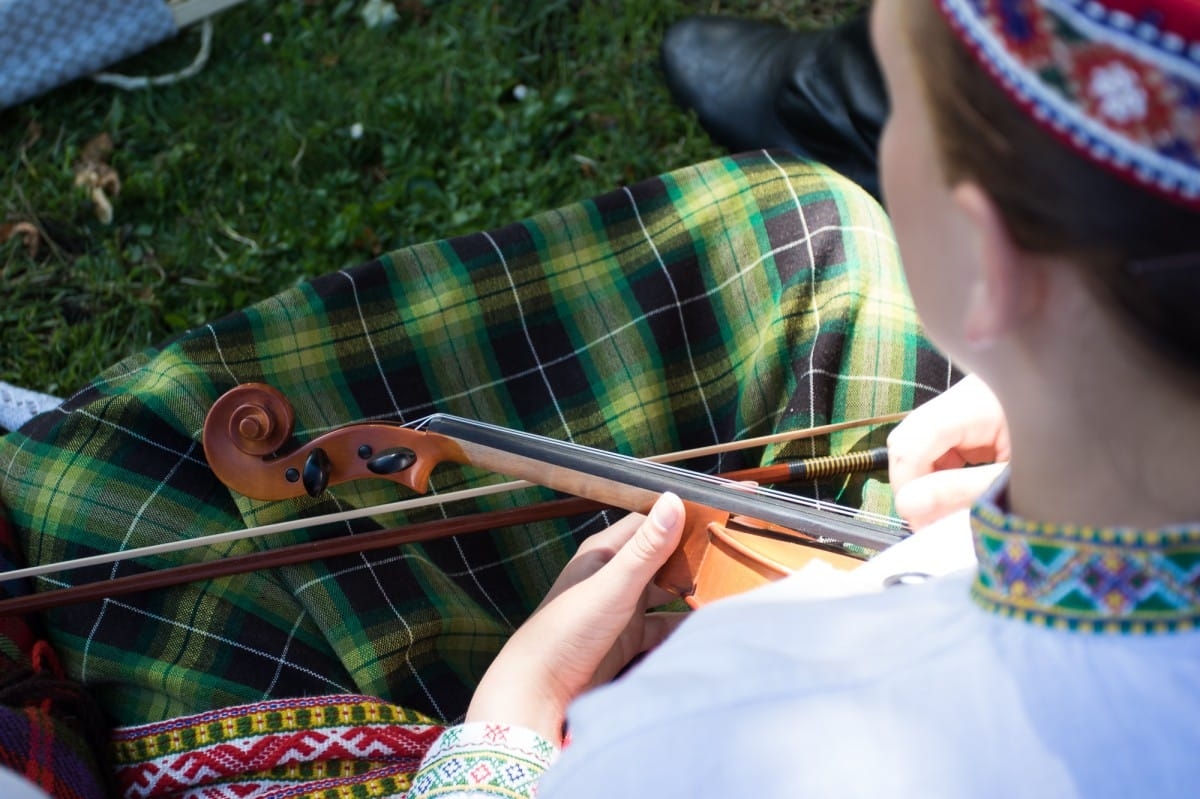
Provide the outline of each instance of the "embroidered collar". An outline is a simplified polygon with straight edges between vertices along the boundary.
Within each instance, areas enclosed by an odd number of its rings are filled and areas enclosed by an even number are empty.
[[[972,591],[974,599],[989,611],[1044,626],[1085,632],[1146,634],[1180,631],[1200,627],[1200,524],[1151,530],[1048,525],[1023,520],[1006,512],[1007,475],[999,481],[972,507],[971,520],[979,569]]]

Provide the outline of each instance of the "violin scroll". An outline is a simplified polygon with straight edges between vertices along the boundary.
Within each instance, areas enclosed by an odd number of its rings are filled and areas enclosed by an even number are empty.
[[[239,391],[227,393],[219,398],[210,409],[206,422],[206,433],[209,423],[217,424],[225,420],[226,436],[219,440],[228,442],[244,453],[255,456],[268,456],[278,451],[290,440],[294,427],[295,415],[292,406],[276,388],[263,384],[246,384]],[[218,443],[205,437],[205,446]]]
[[[295,415],[290,403],[276,388],[263,384],[251,383],[238,386],[222,395],[210,408],[203,428],[203,447],[211,469],[226,486],[254,499],[275,500],[321,495],[329,486],[369,477],[388,479],[423,494],[428,489],[428,477],[437,464],[447,461],[465,463],[469,461],[452,439],[385,423],[353,423],[331,431],[310,442],[291,449]]]

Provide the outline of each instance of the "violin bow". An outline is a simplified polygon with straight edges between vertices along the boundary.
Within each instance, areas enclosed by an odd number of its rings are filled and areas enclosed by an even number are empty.
[[[390,503],[273,523],[71,559],[0,572],[0,583],[94,566],[224,544],[251,538],[261,538],[286,532],[437,505],[447,505],[466,500],[516,491],[538,485],[524,480],[515,480],[435,495],[423,495]],[[887,448],[879,447],[837,456],[821,456],[720,474],[716,478],[733,482],[782,483],[869,471],[887,467]],[[566,500],[554,500],[507,511],[481,512],[471,516],[494,518],[492,527],[509,526],[565,516],[613,506],[576,497],[581,509],[566,505]],[[711,455],[713,446],[651,456],[654,462],[671,463],[689,459],[702,450]],[[330,554],[345,554],[333,551],[332,539],[293,546],[309,548],[313,559],[326,555],[317,545],[330,546]],[[758,441],[745,440],[717,446],[723,453],[756,446]],[[816,504],[820,508],[835,512],[845,509],[833,504]],[[883,523],[897,523],[892,517],[876,516]],[[542,505],[561,508],[555,516],[550,508],[541,509]],[[523,509],[532,517],[525,520],[519,516]],[[418,533],[420,541],[436,537]],[[837,429],[848,429],[847,423],[837,423]],[[432,525],[453,521],[448,519],[428,523]],[[773,434],[774,441],[788,440]],[[875,420],[864,420],[863,425],[874,424]],[[388,531],[373,531],[360,537]],[[231,562],[242,555],[220,561]],[[217,576],[245,571],[240,569]],[[409,530],[410,525],[393,532]]]
[[[333,539],[305,543],[232,558],[192,564],[91,583],[0,601],[0,614],[21,612],[248,571],[254,569],[275,567],[323,557],[558,517],[612,506],[607,503],[576,498],[549,502],[508,511],[497,511]],[[3,581],[204,546],[433,504],[443,504],[534,484],[523,480],[446,494],[420,497],[384,506],[360,509],[206,536],[20,569],[0,574]],[[781,464],[724,475],[731,479],[776,482],[879,468],[886,463],[886,450],[877,450]],[[897,421],[904,416],[903,412],[683,451],[653,458],[655,462],[671,462],[732,450],[816,436],[850,428]],[[242,432],[261,433],[261,417],[246,423],[244,415],[230,424]],[[449,417],[438,417],[443,424],[477,424]],[[510,434],[515,432],[482,424],[483,428]],[[616,455],[619,465],[634,459]],[[286,420],[290,436],[290,418]]]
[[[208,560],[8,598],[0,599],[0,616],[43,611],[52,608],[272,568],[420,542],[610,509],[605,503],[580,497],[570,497],[531,504],[520,508],[484,512],[391,528],[306,542],[230,557]],[[845,455],[825,456],[730,472],[718,476],[728,480],[773,483],[871,470],[886,465],[886,448],[877,448]],[[61,571],[180,550],[177,541],[118,552],[89,557],[0,573],[0,582]],[[329,518],[323,516],[233,531],[233,540],[318,525]],[[214,543],[212,539],[231,540],[225,532],[186,541],[198,546]],[[498,485],[513,490],[530,484],[520,480]],[[451,494],[419,498],[423,505],[436,498],[445,503]],[[455,493],[476,495],[477,488]],[[371,514],[355,510],[355,519]],[[345,514],[332,514],[344,520]]]

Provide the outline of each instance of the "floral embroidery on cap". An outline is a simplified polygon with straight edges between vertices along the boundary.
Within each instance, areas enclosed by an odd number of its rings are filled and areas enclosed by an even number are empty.
[[[1170,135],[1172,118],[1171,108],[1162,86],[1161,74],[1146,68],[1143,63],[1110,46],[1096,45],[1078,48],[1073,60],[1073,76],[1079,88],[1079,93],[1088,113],[1107,127],[1132,139],[1143,140],[1149,145]]]
[[[1180,201],[1200,208],[1200,37],[1200,4],[1192,0],[936,0],[952,28],[986,69],[1024,110],[1074,150],[1137,183]]]
[[[1051,62],[1053,39],[1048,18],[1035,0],[1023,0],[1013,3],[998,2],[991,0],[991,13],[997,21],[997,29],[1007,46],[1025,62],[1043,66]]]

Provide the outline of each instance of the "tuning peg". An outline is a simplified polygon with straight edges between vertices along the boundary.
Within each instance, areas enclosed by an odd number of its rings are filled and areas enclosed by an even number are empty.
[[[366,466],[372,473],[380,475],[391,475],[409,468],[417,460],[415,451],[405,447],[396,447],[382,451],[367,461]]]
[[[302,480],[305,490],[310,496],[315,497],[324,492],[328,484],[332,468],[332,464],[326,452],[321,447],[315,447],[310,453],[306,459],[302,474]]]

